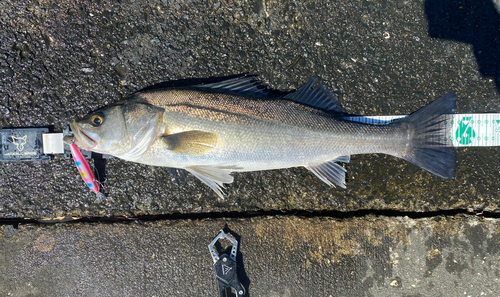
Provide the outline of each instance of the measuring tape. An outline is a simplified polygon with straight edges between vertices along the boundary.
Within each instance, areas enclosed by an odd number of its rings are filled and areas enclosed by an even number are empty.
[[[63,142],[63,133],[49,133],[49,128],[21,128],[17,129],[0,129],[0,161],[32,161],[49,160],[51,155],[64,153],[66,158],[70,158],[69,147],[65,148]],[[446,118],[443,124],[449,132],[449,145],[456,147],[479,147],[500,146],[500,113],[485,113],[483,114],[452,114],[444,115]],[[407,115],[393,115],[391,116],[357,116],[345,117],[346,120],[370,124],[387,124],[395,120],[405,117]],[[91,152],[83,151],[85,158],[91,158]],[[69,128],[65,127],[64,135],[69,133]],[[110,158],[111,156],[104,155],[103,158]]]
[[[448,114],[444,123],[445,127],[450,130],[449,138],[451,142],[451,146],[458,147],[469,147],[473,146],[477,147],[500,146],[500,113],[487,113],[483,114]],[[394,115],[390,116],[359,116],[345,117],[346,120],[360,122],[370,124],[387,124],[395,120],[405,117],[405,115]]]

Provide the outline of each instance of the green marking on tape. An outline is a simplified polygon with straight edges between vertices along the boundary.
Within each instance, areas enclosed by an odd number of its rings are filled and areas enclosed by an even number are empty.
[[[459,124],[459,126],[457,130],[456,129],[455,137],[460,144],[465,145],[472,143],[472,138],[476,138],[476,132],[472,128],[470,125],[474,122],[470,119],[473,117],[463,117]]]

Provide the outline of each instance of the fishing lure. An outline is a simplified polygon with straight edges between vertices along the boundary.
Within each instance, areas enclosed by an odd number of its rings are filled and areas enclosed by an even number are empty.
[[[88,164],[75,143],[69,143],[72,155],[78,170],[83,180],[90,189],[90,190],[98,195],[100,194],[99,190],[99,186]]]

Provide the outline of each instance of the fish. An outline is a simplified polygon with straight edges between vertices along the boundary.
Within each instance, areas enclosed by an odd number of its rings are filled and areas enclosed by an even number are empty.
[[[450,92],[408,116],[385,125],[374,125],[345,120],[346,113],[335,94],[315,76],[295,91],[276,95],[260,84],[256,77],[243,75],[213,83],[163,88],[148,88],[134,93],[122,100],[91,113],[80,120],[73,121],[70,126],[75,136],[75,143],[81,148],[99,153],[112,155],[125,160],[155,166],[162,166],[179,171],[186,170],[215,191],[219,197],[223,198],[224,185],[233,182],[233,173],[300,167],[304,167],[328,185],[346,188],[346,170],[340,163],[349,163],[351,155],[381,153],[404,159],[442,178],[449,179],[455,175],[456,159],[455,149],[449,145],[448,131],[443,124],[447,114],[453,114],[456,109],[456,95]]]

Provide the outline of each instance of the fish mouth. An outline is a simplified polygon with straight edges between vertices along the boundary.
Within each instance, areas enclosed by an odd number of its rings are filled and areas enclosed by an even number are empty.
[[[72,122],[70,125],[71,130],[73,131],[74,135],[75,144],[79,147],[86,150],[90,150],[97,146],[99,138],[98,136],[93,133],[87,132],[80,128],[76,122]]]

